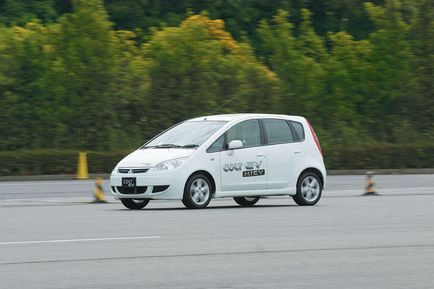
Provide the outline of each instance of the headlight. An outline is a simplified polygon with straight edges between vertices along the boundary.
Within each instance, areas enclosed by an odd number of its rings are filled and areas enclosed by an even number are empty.
[[[185,160],[189,157],[182,157],[184,158],[179,158],[165,161],[158,164],[153,168],[153,170],[158,171],[168,170],[172,170],[178,167],[185,162]]]

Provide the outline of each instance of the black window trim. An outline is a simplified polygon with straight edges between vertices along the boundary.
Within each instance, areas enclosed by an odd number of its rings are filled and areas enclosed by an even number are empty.
[[[267,140],[266,135],[266,130],[263,124],[262,119],[257,119],[259,123],[260,133],[261,142],[261,146],[265,146],[267,145],[266,138]]]

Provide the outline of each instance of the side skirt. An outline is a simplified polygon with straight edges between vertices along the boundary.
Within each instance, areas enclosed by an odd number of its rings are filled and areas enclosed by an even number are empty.
[[[272,196],[287,195],[291,195],[291,196],[296,194],[296,188],[285,188],[283,189],[258,190],[238,191],[217,191],[215,192],[213,197],[216,198],[234,197],[253,196]]]

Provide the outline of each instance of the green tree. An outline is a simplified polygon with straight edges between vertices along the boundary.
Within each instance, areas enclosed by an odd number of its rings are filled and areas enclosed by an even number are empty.
[[[410,38],[414,55],[415,55],[414,70],[417,77],[418,90],[413,97],[411,104],[412,112],[411,119],[416,123],[424,138],[433,141],[434,131],[433,127],[434,119],[434,2],[429,0],[422,0],[419,4],[417,9],[418,13],[410,32]]]
[[[327,80],[326,89],[321,100],[321,114],[324,116],[323,127],[328,133],[330,141],[341,143],[349,143],[369,139],[369,136],[364,129],[364,124],[368,121],[365,109],[369,111],[370,107],[365,107],[366,98],[369,97],[369,89],[372,85],[369,78],[371,67],[369,60],[372,48],[368,40],[356,41],[352,36],[345,32],[329,33],[330,52],[325,66],[326,68]]]
[[[54,78],[57,86],[56,93],[62,95],[64,115],[61,121],[66,124],[68,140],[74,139],[76,146],[97,149],[108,148],[123,142],[123,133],[119,134],[120,130],[120,121],[117,117],[123,112],[116,109],[125,107],[126,103],[134,101],[130,95],[121,95],[122,89],[128,89],[130,93],[137,93],[136,88],[140,91],[143,86],[136,78],[142,79],[140,69],[134,66],[133,62],[143,67],[138,58],[138,52],[131,47],[121,35],[112,33],[112,25],[101,2],[96,0],[77,0],[72,2],[74,9],[72,13],[66,14],[59,19],[59,24],[54,31],[55,44],[57,56],[55,63]],[[125,132],[129,131],[132,127],[126,127]],[[133,76],[129,75],[130,72],[137,73]],[[135,83],[130,87],[131,82]],[[129,45],[129,50],[125,48]],[[131,124],[133,128],[135,123]]]
[[[9,25],[13,24],[18,25],[24,25],[29,22],[37,20],[41,20],[45,22],[51,22],[55,21],[58,16],[55,5],[55,0],[5,0],[0,2],[0,23],[8,24]]]
[[[24,27],[0,28],[0,115],[1,149],[36,148],[53,147],[103,149],[138,145],[143,141],[144,119],[144,109],[146,105],[146,92],[149,86],[147,64],[140,49],[136,46],[135,33],[127,31],[113,31],[101,2],[96,0],[90,1],[74,1],[74,12],[63,15],[58,24],[46,26],[38,23],[29,23]]]
[[[212,20],[202,15],[193,15],[181,23],[179,27],[168,27],[161,30],[156,30],[148,43],[144,45],[145,57],[151,62],[149,71],[151,82],[149,94],[151,104],[148,111],[149,126],[157,130],[190,117],[222,112],[264,110],[271,112],[278,102],[275,86],[276,80],[274,74],[256,60],[250,47],[247,43],[238,44],[229,33],[224,30],[224,23],[220,20]]]
[[[324,39],[317,34],[313,26],[312,21],[312,13],[306,9],[302,9],[302,21],[299,28],[299,34],[297,38],[298,49],[305,55],[312,58],[317,62],[323,63],[327,57],[327,50],[325,46]]]
[[[256,28],[261,20],[271,20],[278,10],[291,11],[291,21],[297,29],[303,18],[301,9],[309,9],[312,13],[315,30],[324,38],[328,32],[336,32],[343,29],[354,35],[356,39],[366,38],[374,27],[363,7],[365,1],[361,0],[280,0],[236,0],[230,1],[224,0],[202,1],[184,0],[174,1],[156,0],[152,1],[146,0],[105,0],[105,5],[112,20],[118,29],[132,29],[140,28],[146,33],[150,28],[160,26],[162,22],[170,26],[177,26],[186,17],[186,12],[199,13],[207,11],[211,19],[222,19],[226,24],[226,29],[238,40],[242,39],[243,33],[247,34],[253,46],[256,47],[257,41]],[[375,4],[382,5],[384,0],[375,0]]]
[[[390,0],[364,4],[360,0],[337,1],[312,0],[306,1],[283,0],[269,1],[238,0],[234,1],[198,1],[184,0],[174,3],[163,1],[76,0],[72,1],[42,0],[0,0],[0,130],[0,150],[56,147],[106,150],[121,147],[134,147],[164,128],[184,119],[204,114],[234,112],[276,112],[304,115],[315,125],[322,140],[344,143],[367,141],[404,142],[409,139],[426,141],[433,140],[434,26],[432,0]]]
[[[371,89],[366,96],[365,102],[370,107],[366,111],[370,126],[369,128],[376,138],[386,141],[405,140],[403,130],[411,130],[412,125],[409,121],[412,99],[416,92],[416,82],[413,67],[414,57],[408,40],[409,38],[410,25],[404,21],[400,9],[400,2],[395,0],[388,0],[383,8],[370,3],[366,3],[366,8],[371,18],[376,25],[376,31],[371,34],[369,39],[372,44],[372,52],[370,58],[372,65],[372,73],[370,74],[372,83]]]
[[[3,118],[1,124],[3,149],[12,149],[21,147],[32,148],[48,145],[52,136],[53,126],[56,126],[56,115],[48,105],[49,96],[47,92],[49,84],[44,81],[53,56],[49,44],[49,31],[39,23],[29,23],[24,27],[0,28],[0,36],[3,44],[0,50],[0,60],[2,64],[0,74],[0,99]],[[49,120],[43,116],[53,117]]]
[[[266,61],[281,80],[282,93],[283,93],[281,112],[285,113],[305,115],[314,119],[318,119],[315,112],[317,109],[316,105],[318,98],[322,94],[324,82],[324,71],[321,64],[317,59],[323,58],[324,50],[321,46],[321,41],[309,26],[310,20],[307,15],[304,24],[303,37],[301,41],[296,38],[293,34],[293,26],[288,20],[288,12],[280,11],[274,18],[272,22],[262,21],[258,29],[261,51],[267,56]]]
[[[149,69],[150,63],[144,58],[142,50],[136,44],[137,35],[130,31],[125,31],[117,30],[113,34],[118,58],[116,76],[112,81],[113,85],[112,93],[115,100],[114,107],[111,109],[117,113],[117,123],[112,124],[116,130],[117,140],[111,143],[112,146],[121,148],[130,147],[136,147],[143,143],[149,135],[149,130],[147,126],[147,110],[150,104],[148,95],[150,86]]]

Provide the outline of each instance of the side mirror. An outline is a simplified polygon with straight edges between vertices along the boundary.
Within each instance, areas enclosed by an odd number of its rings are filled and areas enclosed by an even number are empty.
[[[243,147],[243,143],[239,140],[233,140],[229,143],[228,148],[232,150],[233,149],[238,149]]]

